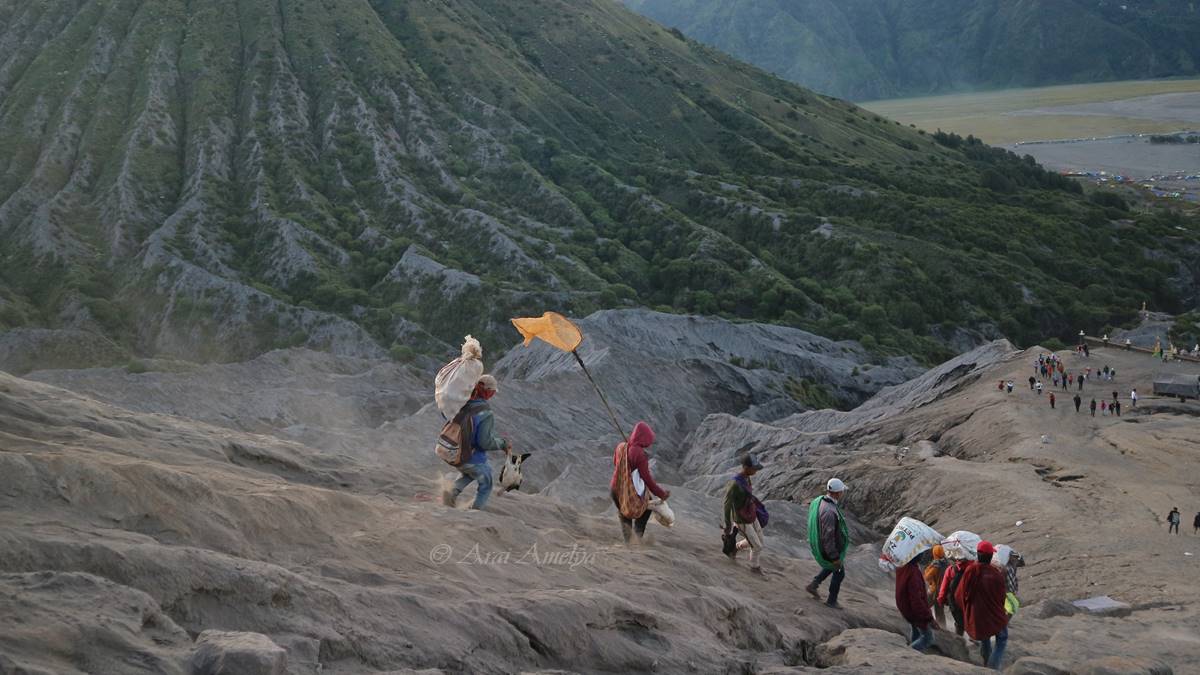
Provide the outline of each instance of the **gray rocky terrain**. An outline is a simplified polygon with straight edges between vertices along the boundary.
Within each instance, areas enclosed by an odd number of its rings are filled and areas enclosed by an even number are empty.
[[[652,523],[645,546],[623,547],[606,488],[615,436],[575,363],[542,347],[515,348],[492,366],[502,382],[495,404],[501,431],[532,456],[522,491],[495,495],[485,512],[444,508],[437,499],[448,473],[429,447],[441,419],[431,404],[432,370],[297,349],[273,352],[246,363],[198,366],[164,361],[139,374],[122,369],[50,370],[0,377],[0,605],[0,673],[313,673],[490,672],[980,673],[978,654],[945,633],[928,656],[907,649],[890,579],[875,565],[882,536],[902,514],[922,519],[943,532],[970,529],[1023,552],[1022,609],[1013,622],[1007,669],[1012,673],[1189,673],[1200,660],[1195,537],[1165,535],[1166,510],[1197,511],[1196,405],[1145,398],[1121,418],[1077,416],[1062,392],[1057,410],[1022,385],[1035,353],[992,342],[926,373],[904,361],[872,366],[856,347],[777,328],[638,312],[601,313],[585,320],[583,357],[627,425],[644,418],[661,431],[653,466],[680,520],[671,530]],[[846,480],[854,543],[841,611],[828,610],[801,590],[816,569],[803,538],[807,502],[834,473]],[[765,579],[720,556],[716,525],[720,492],[732,466],[748,451],[768,465],[755,484],[772,511]],[[1147,381],[1160,365],[1144,355],[1097,349],[1088,365],[1118,367],[1121,391]],[[827,388],[850,411],[814,410],[785,395],[787,380],[807,377]],[[1124,603],[1101,616],[1079,609],[1070,602],[1103,594]],[[1011,396],[996,389],[996,381],[1012,377],[1019,386]]]

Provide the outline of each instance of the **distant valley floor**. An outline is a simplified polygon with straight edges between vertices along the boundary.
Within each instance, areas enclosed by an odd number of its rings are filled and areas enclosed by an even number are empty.
[[[965,135],[971,134],[1022,155],[1031,155],[1050,170],[1122,176],[1152,189],[1157,196],[1200,201],[1200,144],[1151,144],[1149,135],[1200,129],[1200,79],[1185,80],[1139,81],[1062,86],[874,102],[863,104],[867,109],[928,131],[943,130]]]

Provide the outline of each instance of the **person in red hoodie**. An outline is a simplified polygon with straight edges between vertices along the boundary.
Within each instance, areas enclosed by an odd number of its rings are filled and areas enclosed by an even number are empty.
[[[628,466],[635,488],[639,495],[644,496],[646,490],[663,500],[669,498],[670,492],[660,487],[655,481],[649,469],[647,449],[655,442],[655,434],[647,423],[639,421],[635,426],[629,438],[628,451]],[[644,534],[645,529],[652,512],[648,508],[636,519],[628,518],[621,514],[617,494],[617,482],[623,443],[614,450],[613,462],[614,469],[610,484],[613,501],[618,507],[618,514],[621,524],[624,541],[628,544],[634,535],[640,540]]]
[[[937,598],[937,605],[944,607],[948,607],[954,620],[956,635],[962,636],[964,632],[964,622],[961,607],[956,604],[955,595],[958,584],[955,583],[955,579],[960,577],[971,562],[965,559],[958,559],[948,568],[943,576]]]
[[[929,605],[923,573],[919,561],[922,556],[917,556],[907,564],[896,570],[896,582],[895,599],[897,607],[904,618],[911,626],[910,646],[920,652],[924,652],[933,640],[934,619]]]
[[[1005,572],[990,563],[995,550],[991,542],[983,541],[977,545],[977,562],[970,564],[965,571],[956,593],[956,601],[962,609],[966,632],[974,639],[980,641],[981,653],[985,666],[1000,671],[1008,636],[1007,630],[1008,616],[1005,610],[1006,588]]]

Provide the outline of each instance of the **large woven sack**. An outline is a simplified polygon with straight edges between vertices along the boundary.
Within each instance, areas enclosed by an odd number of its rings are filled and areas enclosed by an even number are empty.
[[[482,348],[479,341],[468,335],[462,347],[461,356],[446,364],[438,373],[435,379],[435,403],[445,419],[452,420],[468,401],[476,385],[483,373]]]
[[[617,476],[615,492],[619,511],[622,516],[629,519],[638,519],[645,513],[649,503],[643,482],[641,492],[635,485],[635,481],[629,467],[627,446],[623,441],[618,447],[617,453],[618,457]]]
[[[919,554],[942,542],[943,537],[929,526],[920,521],[907,517],[902,517],[885,541],[879,560],[879,566],[884,572],[889,572],[908,563]]]

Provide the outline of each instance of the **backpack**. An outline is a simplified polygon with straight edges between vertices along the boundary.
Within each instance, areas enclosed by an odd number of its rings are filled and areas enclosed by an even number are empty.
[[[455,416],[444,424],[435,447],[436,454],[449,465],[456,467],[462,466],[474,454],[474,435],[475,431],[474,416],[476,408],[469,406],[463,406]]]
[[[618,461],[616,470],[617,476],[615,491],[615,495],[619,512],[622,517],[632,520],[638,519],[646,512],[649,502],[647,494],[639,495],[634,485],[628,458],[628,447],[623,441],[617,448]]]
[[[947,603],[953,611],[961,612],[962,608],[957,606],[956,593],[962,578],[965,574],[967,567],[963,567],[955,570],[955,575],[951,580],[947,592]]]
[[[769,514],[765,506],[752,492],[748,481],[740,474],[733,479],[747,492],[749,497],[737,512],[737,516],[740,521],[747,524],[757,521],[761,527],[766,527],[769,521]]]

